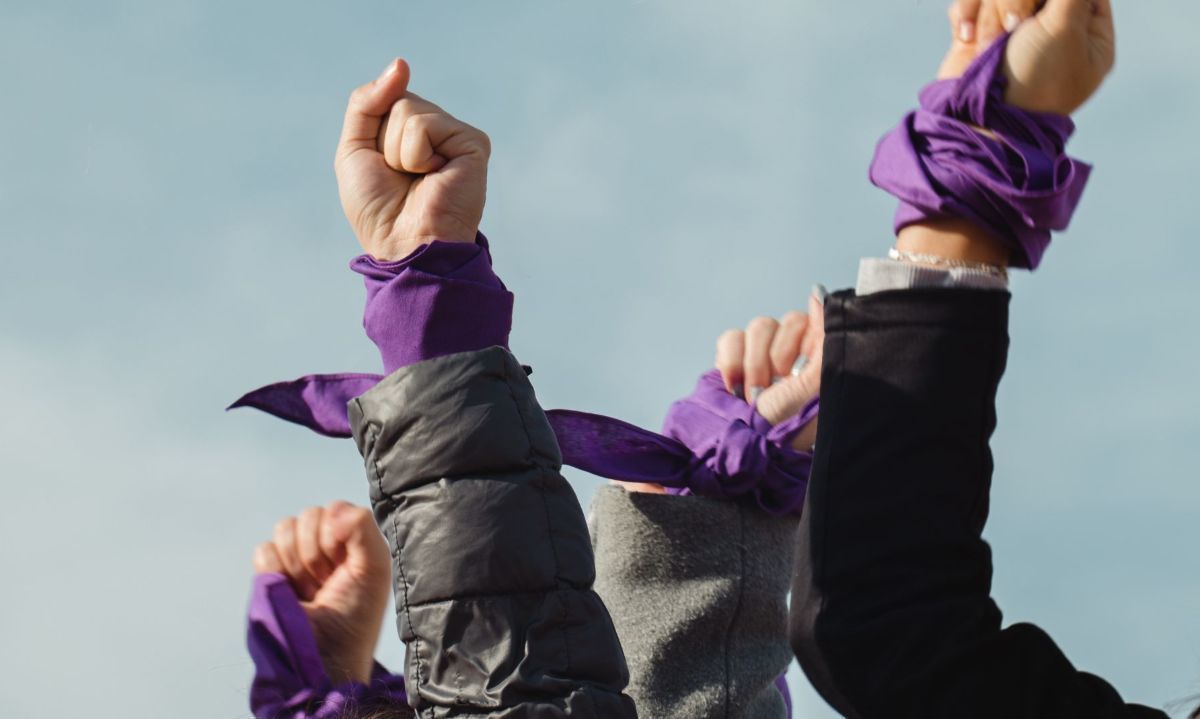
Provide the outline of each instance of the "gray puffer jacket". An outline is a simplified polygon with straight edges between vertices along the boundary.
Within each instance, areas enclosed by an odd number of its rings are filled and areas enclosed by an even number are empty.
[[[629,675],[614,626],[602,601],[592,589],[596,569],[584,517],[574,493],[561,474],[558,444],[522,367],[508,351],[497,347],[425,361],[399,370],[349,405],[354,437],[365,461],[374,513],[392,549],[398,629],[407,647],[405,675],[411,702],[420,717],[457,717],[617,719],[637,717],[633,701],[623,693]]]
[[[697,497],[631,494],[613,487],[600,489],[593,508],[594,543],[600,574],[577,498],[561,475],[558,445],[523,369],[507,350],[493,348],[421,362],[395,372],[348,407],[356,441],[364,457],[374,512],[392,550],[399,632],[407,647],[406,678],[411,700],[421,717],[537,717],[677,719],[782,719],[787,711],[775,681],[792,659],[786,636],[786,603],[797,520],[771,517],[749,507]],[[620,643],[626,647],[635,680],[623,694],[630,677]]]

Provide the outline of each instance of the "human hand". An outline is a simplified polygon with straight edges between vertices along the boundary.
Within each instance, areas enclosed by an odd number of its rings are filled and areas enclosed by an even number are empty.
[[[1094,94],[1115,63],[1115,30],[1111,0],[956,0],[949,10],[954,40],[939,72],[939,79],[958,78],[976,57],[1007,30],[1012,31],[1005,58],[1004,71],[1009,81],[1005,99],[1010,104],[1029,111],[1069,115]]]
[[[751,321],[745,330],[728,330],[717,341],[716,365],[728,390],[732,393],[750,399],[759,413],[774,426],[798,413],[814,398],[819,395],[824,339],[824,306],[814,291],[809,300],[809,313],[789,312],[778,321],[769,317],[758,317]],[[818,423],[814,419],[793,440],[793,448],[809,450],[815,441]],[[796,369],[799,358],[805,358],[804,364]]]
[[[774,426],[798,413],[819,394],[824,338],[824,315],[823,298],[819,299],[815,290],[809,301],[809,313],[789,312],[780,320],[768,317],[759,317],[751,321],[746,330],[730,330],[722,334],[717,341],[716,366],[728,391],[744,400],[748,395],[760,415]],[[806,425],[792,441],[793,449],[809,450],[815,442],[817,423],[815,419]],[[666,490],[662,485],[614,481],[629,492],[665,494]],[[805,358],[805,363],[797,363],[801,357]]]
[[[378,79],[356,89],[351,95],[334,161],[342,207],[364,251],[380,260],[399,260],[431,241],[474,242],[485,204],[490,141],[485,133],[452,117],[436,105],[408,91],[410,68],[403,59],[393,60]]]
[[[353,681],[365,684],[370,682],[374,653],[391,589],[390,557],[387,545],[376,525],[370,510],[339,501],[326,506],[306,509],[299,516],[284,518],[275,525],[273,540],[257,546],[252,560],[257,573],[277,572],[288,577],[309,619],[326,671],[335,684]]]

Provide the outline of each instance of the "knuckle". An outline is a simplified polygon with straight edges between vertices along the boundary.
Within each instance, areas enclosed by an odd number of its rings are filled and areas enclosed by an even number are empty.
[[[277,537],[283,537],[290,533],[293,527],[294,519],[295,518],[289,517],[278,520],[273,527],[273,535]]]
[[[368,85],[360,85],[352,90],[348,98],[347,103],[349,106],[356,107],[362,104],[365,100],[372,86]]]
[[[485,132],[477,128],[471,127],[472,134],[481,152],[486,156],[490,156],[492,149],[492,143],[489,135]]]
[[[357,506],[353,506],[351,510],[351,516],[354,523],[362,527],[375,527],[375,521],[373,513],[369,508]]]
[[[747,327],[747,332],[756,334],[772,330],[778,327],[778,321],[771,317],[767,316],[759,316],[751,320]]]
[[[805,323],[808,321],[808,316],[806,313],[796,310],[785,313],[781,319],[781,324],[787,326],[792,326]]]
[[[408,115],[404,120],[404,128],[406,135],[410,132],[422,131],[430,125],[435,115],[426,113]]]
[[[722,333],[718,338],[717,344],[718,348],[729,347],[742,340],[744,334],[743,330],[737,329],[729,329]]]
[[[775,370],[781,374],[787,373],[785,372],[791,368],[785,366],[788,362],[788,353],[784,349],[776,348],[772,348],[769,355],[772,366]]]

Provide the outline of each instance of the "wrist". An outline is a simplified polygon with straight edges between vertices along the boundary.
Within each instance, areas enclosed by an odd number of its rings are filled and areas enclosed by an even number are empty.
[[[932,255],[957,262],[980,264],[1006,268],[1010,261],[1011,251],[1008,246],[974,223],[956,218],[926,220],[908,225],[901,229],[897,236],[896,249],[902,252],[920,255]]]
[[[347,616],[329,614],[325,616],[314,615],[314,610],[310,610],[309,617],[319,653],[330,681],[335,685],[349,683],[370,684],[374,664],[374,652],[381,623],[367,627]],[[381,621],[383,612],[379,611]]]
[[[356,649],[349,649],[342,651],[335,650],[328,652],[322,651],[321,656],[327,675],[334,686],[350,683],[370,685],[374,666],[373,648],[366,652]]]

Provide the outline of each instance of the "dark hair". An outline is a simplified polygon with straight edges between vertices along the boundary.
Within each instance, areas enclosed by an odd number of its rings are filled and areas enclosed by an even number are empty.
[[[359,702],[350,701],[335,714],[333,719],[415,719],[416,715],[413,709],[406,704],[388,702],[380,699],[376,699]]]
[[[363,708],[360,707],[350,708],[346,713],[339,715],[338,719],[415,719],[415,713],[411,708],[406,706],[400,707],[392,706],[394,707],[385,707]]]

